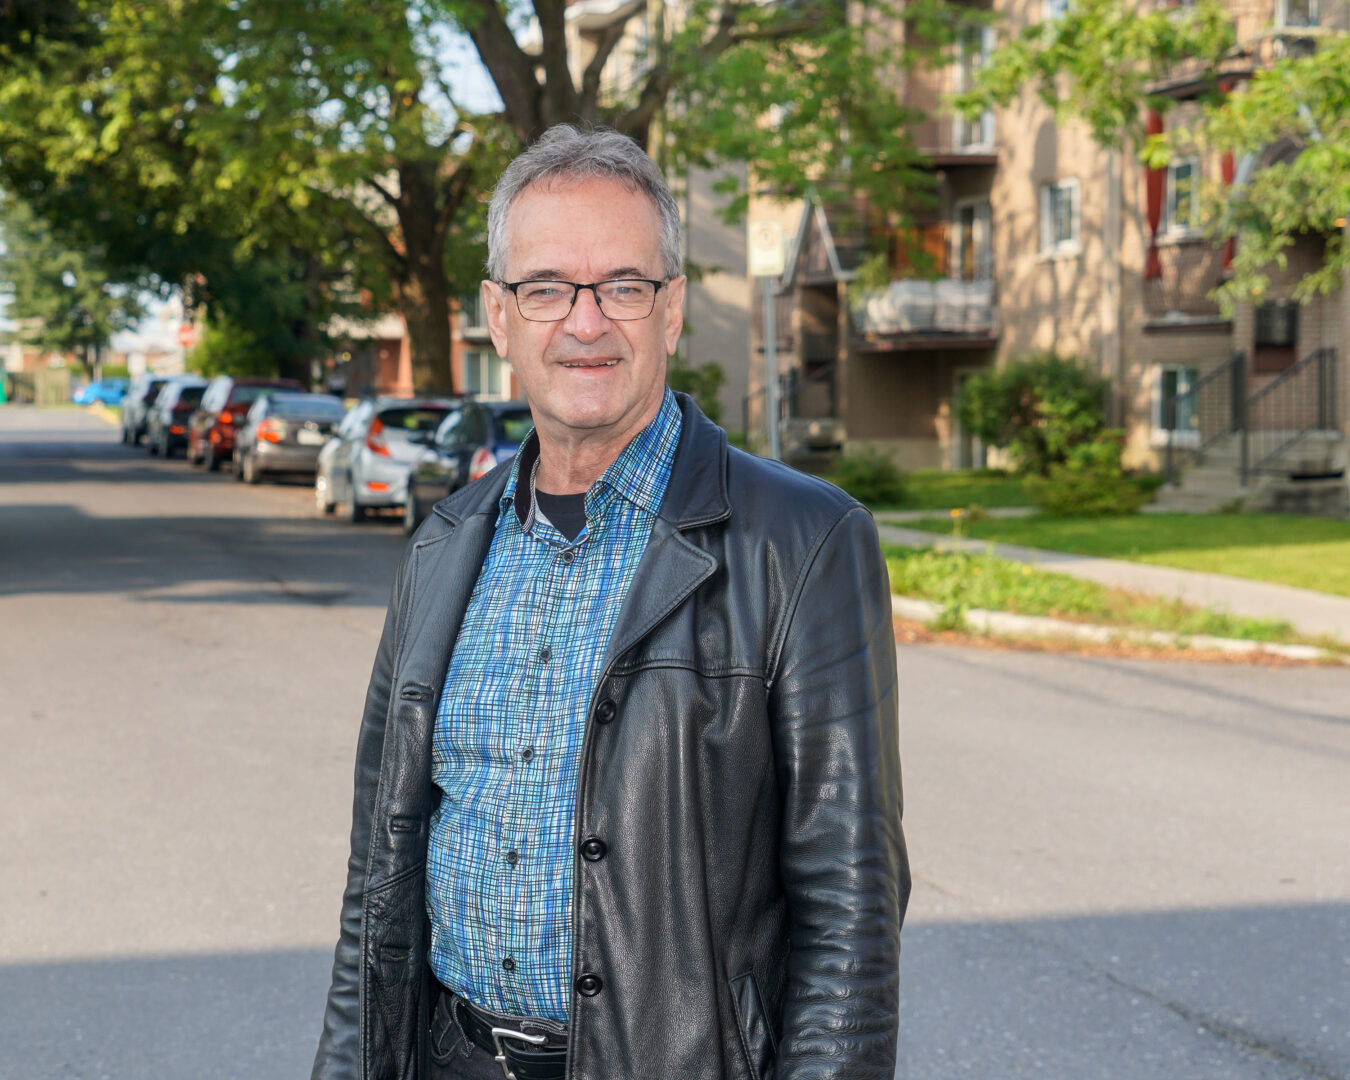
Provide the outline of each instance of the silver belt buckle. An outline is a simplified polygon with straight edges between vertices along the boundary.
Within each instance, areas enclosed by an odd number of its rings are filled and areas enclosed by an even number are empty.
[[[494,1026],[491,1030],[492,1039],[497,1052],[494,1060],[500,1064],[504,1074],[505,1080],[516,1080],[515,1074],[510,1070],[505,1054],[505,1049],[502,1040],[506,1038],[514,1039],[534,1045],[541,1045],[546,1043],[547,1039],[546,1035],[533,1035]]]

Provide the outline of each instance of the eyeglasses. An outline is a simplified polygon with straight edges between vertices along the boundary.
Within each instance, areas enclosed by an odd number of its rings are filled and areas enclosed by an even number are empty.
[[[657,292],[667,281],[633,278],[625,278],[586,284],[554,280],[533,280],[513,282],[500,282],[501,286],[514,294],[520,315],[528,321],[553,322],[565,319],[572,309],[581,290],[590,289],[602,314],[613,322],[645,319],[652,313]]]

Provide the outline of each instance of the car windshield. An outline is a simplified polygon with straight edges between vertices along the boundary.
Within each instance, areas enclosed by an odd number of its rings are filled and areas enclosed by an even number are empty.
[[[235,406],[250,404],[263,394],[269,392],[272,388],[264,386],[235,386],[230,397],[230,403]]]
[[[518,444],[522,442],[533,426],[531,414],[528,410],[497,413],[497,424],[503,442]]]
[[[181,389],[178,400],[178,405],[187,404],[195,405],[200,402],[205,390],[205,386],[188,386]]]
[[[298,417],[311,418],[326,421],[340,421],[346,412],[341,400],[335,397],[324,395],[290,394],[283,395],[279,394],[273,397],[271,409],[273,415],[290,418]]]
[[[380,411],[378,417],[386,431],[401,432],[405,434],[420,432],[433,431],[444,418],[448,410],[444,408],[393,408]]]

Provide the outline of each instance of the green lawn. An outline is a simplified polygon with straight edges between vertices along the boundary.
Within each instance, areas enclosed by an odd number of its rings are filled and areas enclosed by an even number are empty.
[[[990,507],[1025,506],[1031,503],[1023,490],[1022,479],[997,470],[969,470],[957,471],[923,470],[905,474],[905,498],[899,509],[945,509],[975,505]]]
[[[960,612],[973,608],[1061,618],[1119,627],[1275,642],[1299,641],[1288,622],[1235,616],[1188,605],[1180,602],[1141,595],[1000,558],[989,554],[906,548],[883,544],[894,593],[943,604],[948,622],[960,622]]]
[[[965,533],[972,537],[1072,553],[1100,556],[1223,574],[1317,590],[1350,597],[1350,522],[1281,515],[1235,514],[1195,515],[1143,515],[1114,518],[1058,518],[1036,517],[1007,520],[984,519],[965,523]],[[916,523],[913,527],[950,535],[952,520],[935,518]]]

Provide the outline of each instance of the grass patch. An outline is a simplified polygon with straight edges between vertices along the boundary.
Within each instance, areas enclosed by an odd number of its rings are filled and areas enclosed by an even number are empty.
[[[989,553],[947,552],[929,548],[915,549],[883,544],[894,593],[942,604],[946,612],[938,621],[939,628],[958,628],[966,610],[980,609],[1059,618],[1110,626],[1278,643],[1304,642],[1287,622],[1235,616],[1173,601],[1141,595],[996,557]]]
[[[1113,518],[1061,518],[1035,517],[1009,520],[987,519],[965,522],[967,536],[1064,552],[1112,558],[1234,576],[1309,589],[1350,597],[1350,521],[1267,514],[1149,515]],[[951,521],[935,518],[913,523],[915,528],[943,534],[951,533]]]
[[[946,509],[976,505],[988,507],[1030,506],[1030,500],[1023,488],[1022,478],[999,470],[922,470],[905,474],[906,489],[903,501],[897,508],[910,509]]]

